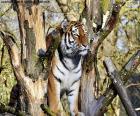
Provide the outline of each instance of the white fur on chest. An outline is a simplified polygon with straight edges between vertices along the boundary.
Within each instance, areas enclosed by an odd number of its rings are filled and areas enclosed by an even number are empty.
[[[79,64],[76,66],[76,69],[75,67],[71,60],[70,59],[66,59],[65,57],[64,61],[65,59],[65,63],[67,67],[67,69],[61,61],[60,63],[59,56],[57,51],[56,49],[55,56],[57,60],[58,61],[54,67],[53,72],[53,73],[56,77],[57,78],[61,80],[61,89],[69,89],[72,85],[72,84],[80,79],[82,73],[81,60],[80,58]]]

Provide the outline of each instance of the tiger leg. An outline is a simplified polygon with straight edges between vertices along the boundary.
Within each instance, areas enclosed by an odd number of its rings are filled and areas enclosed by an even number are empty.
[[[84,114],[83,113],[78,111],[78,97],[79,91],[80,79],[79,81],[74,83],[70,89],[70,91],[68,95],[68,99],[70,107],[70,112],[71,116],[84,116]]]
[[[64,115],[63,112],[64,114],[63,109],[60,99],[60,83],[52,74],[50,77],[49,75],[48,82],[48,101],[49,107],[51,110],[52,111],[58,116],[63,116]]]

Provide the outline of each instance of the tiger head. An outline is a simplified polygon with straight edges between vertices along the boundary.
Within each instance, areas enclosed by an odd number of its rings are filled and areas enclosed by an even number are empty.
[[[84,26],[81,22],[77,21],[70,21],[72,22],[63,21],[61,25],[62,30],[63,30],[62,34],[62,38],[60,46],[61,46],[61,50],[63,53],[65,55],[69,57],[75,57],[73,56],[78,55],[85,56],[87,54],[89,49],[88,40],[87,34],[85,30]]]

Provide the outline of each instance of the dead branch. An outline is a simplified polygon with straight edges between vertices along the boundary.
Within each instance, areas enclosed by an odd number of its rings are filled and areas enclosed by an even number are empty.
[[[3,17],[10,9],[11,11],[12,6],[11,4],[4,12],[0,14],[0,17]]]
[[[127,84],[126,88],[133,87],[140,87],[140,83],[132,83],[128,85]]]
[[[63,13],[64,17],[68,20],[67,13],[63,11],[65,11],[62,4],[61,4],[59,0],[56,0],[56,1],[60,8],[62,12],[60,13]]]
[[[94,116],[98,116],[102,114],[104,112],[105,112],[108,106],[113,100],[116,96],[117,95],[116,90],[115,92],[112,84],[111,84],[109,88],[105,91],[103,95],[100,97],[99,98],[96,103],[92,108],[92,111],[91,111]],[[124,85],[126,83],[129,78],[131,78],[134,73],[134,72],[139,64],[140,64],[140,50],[138,50],[138,52],[134,54],[126,64],[125,64],[120,72],[120,77]]]
[[[9,106],[3,105],[5,104],[0,103],[0,112],[3,113],[7,112],[15,115],[21,116],[27,116],[27,114],[25,115],[25,112],[19,111],[18,111],[14,108]]]
[[[28,93],[30,96],[30,89],[29,91],[30,87],[31,83],[32,83],[31,79],[25,76],[22,66],[20,62],[20,57],[18,56],[20,56],[18,48],[14,39],[13,35],[9,33],[0,31],[0,35],[3,40],[3,41],[5,44],[8,50],[9,55],[11,60],[11,62],[13,69],[15,75],[17,80],[19,81],[17,82],[20,82],[25,91],[26,95]]]
[[[44,33],[44,21],[42,14],[43,12],[40,5],[39,4],[38,6],[39,2],[35,0],[30,2],[22,1],[12,0],[12,4],[14,9],[17,13],[19,24],[20,33],[21,49],[18,49],[18,48],[14,40],[14,37],[7,33],[3,32],[0,33],[4,42],[5,43],[8,50],[13,70],[18,83],[21,87],[23,90],[22,89],[23,98],[24,99],[26,100],[25,107],[26,112],[30,113],[32,115],[44,115],[44,113],[41,108],[40,106],[42,103],[46,103],[47,83],[47,76],[46,71],[43,64],[43,60],[41,56],[42,54],[44,55],[46,49]],[[21,104],[23,103],[19,104],[17,105],[23,105]],[[22,98],[18,98],[21,99],[23,99]],[[24,108],[24,103],[23,106]]]
[[[44,112],[50,116],[56,116],[56,114],[51,111],[47,105],[43,104],[41,104],[41,107]]]
[[[114,3],[110,12],[110,14],[106,22],[105,23],[105,28],[100,29],[95,35],[93,31],[91,28],[92,28],[91,23],[89,26],[89,33],[94,36],[89,36],[94,39],[91,45],[91,51],[86,58],[83,67],[84,68],[83,77],[81,83],[81,101],[81,111],[85,113],[85,115],[92,116],[96,116],[96,114],[102,114],[104,112],[105,108],[105,106],[104,105],[104,109],[101,110],[99,107],[102,107],[102,101],[104,100],[104,96],[100,97],[98,101],[96,102],[95,96],[95,92],[97,87],[96,85],[97,85],[95,80],[99,77],[97,65],[97,52],[99,47],[103,41],[109,34],[113,29],[118,19],[118,17],[121,7],[125,4],[123,2],[119,3]],[[89,21],[88,21],[89,23],[91,22]],[[111,100],[112,102],[112,97]]]
[[[0,74],[4,68],[3,66],[3,62],[5,49],[4,50],[5,45],[4,44],[1,50],[1,54],[0,65]]]
[[[103,27],[98,33],[97,31],[96,36],[95,34],[93,38],[92,49],[92,53],[95,54],[97,53],[99,47],[103,41],[109,34],[113,29],[115,26],[118,20],[119,13],[121,8],[122,8],[123,5],[124,7],[125,2],[120,2],[122,3],[117,3],[113,4],[112,9],[110,12],[110,13],[105,23],[104,29]]]
[[[116,91],[117,91],[118,94],[121,100],[128,115],[129,116],[137,116],[136,113],[133,108],[130,100],[128,96],[125,88],[120,78],[120,76],[117,70],[117,69],[110,58],[106,58],[104,62],[108,73],[110,78],[111,78],[112,81]]]

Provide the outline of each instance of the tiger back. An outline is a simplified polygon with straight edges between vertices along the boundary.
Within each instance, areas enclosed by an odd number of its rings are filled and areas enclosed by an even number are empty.
[[[78,96],[79,92],[80,80],[82,73],[82,62],[84,57],[88,52],[89,47],[87,35],[83,25],[79,22],[73,21],[71,22],[63,21],[61,25],[60,36],[61,34],[61,40],[58,47],[55,51],[54,55],[52,59],[51,66],[51,70],[48,77],[48,104],[51,110],[58,115],[63,116],[64,114],[62,105],[60,100],[62,95],[63,95],[65,92],[68,97],[68,99],[70,107],[70,112],[71,116],[83,115],[78,110]]]

